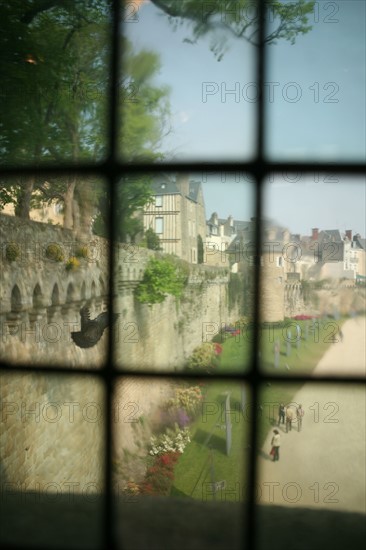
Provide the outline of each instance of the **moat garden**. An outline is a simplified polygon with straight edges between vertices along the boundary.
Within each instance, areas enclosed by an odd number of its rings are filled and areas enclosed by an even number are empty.
[[[209,342],[205,342],[194,351],[187,364],[187,369],[205,375],[194,382],[183,381],[176,384],[174,396],[161,406],[160,425],[155,427],[144,450],[146,475],[143,480],[135,481],[123,479],[123,464],[117,470],[116,481],[131,498],[141,494],[188,497],[204,501],[222,498],[238,501],[245,498],[246,476],[246,462],[249,451],[250,424],[253,414],[257,415],[259,431],[257,441],[260,450],[271,428],[277,423],[279,403],[290,404],[303,382],[282,385],[280,381],[266,384],[260,391],[259,405],[254,412],[249,388],[242,384],[233,382],[226,379],[210,381],[210,375],[241,374],[250,367],[253,338],[253,326],[246,318],[233,325],[225,327]],[[314,319],[306,320],[285,319],[282,323],[264,324],[261,328],[260,362],[265,373],[285,378],[287,373],[302,375],[312,372],[328,348],[342,341],[341,327],[347,318],[335,319]],[[148,423],[149,419],[142,417],[138,420],[141,424]]]

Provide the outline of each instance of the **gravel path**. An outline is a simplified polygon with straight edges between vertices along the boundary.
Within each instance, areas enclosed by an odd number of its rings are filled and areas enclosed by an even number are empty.
[[[325,508],[366,513],[366,428],[365,387],[326,385],[316,385],[316,383],[306,383],[294,397],[294,403],[301,403],[305,412],[302,429],[299,433],[297,424],[293,425],[292,429],[287,435],[282,424],[279,429],[281,437],[280,458],[279,462],[272,462],[268,454],[271,447],[272,429],[268,436],[259,457],[258,502],[289,506],[304,506],[314,508]],[[324,355],[314,371],[314,375],[344,372],[345,367],[349,373],[361,375],[366,373],[366,353],[365,349],[366,331],[365,317],[347,320],[342,328],[344,336],[343,342],[333,344]]]

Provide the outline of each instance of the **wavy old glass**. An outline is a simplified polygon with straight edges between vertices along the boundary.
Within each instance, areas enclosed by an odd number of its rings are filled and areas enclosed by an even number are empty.
[[[125,161],[152,162],[163,160],[187,161],[248,160],[254,156],[256,139],[255,112],[259,94],[256,78],[256,71],[258,16],[254,2],[232,2],[230,6],[220,2],[172,2],[168,0],[161,2],[136,1],[126,3],[123,14],[122,67],[120,95],[121,132],[121,156]]]
[[[115,360],[119,368],[133,370],[189,371],[198,374],[221,374],[244,371],[251,357],[252,329],[253,286],[250,275],[252,267],[245,267],[242,235],[250,224],[253,211],[253,188],[251,179],[247,174],[201,173],[201,174],[153,175],[143,174],[125,177],[117,186],[116,217],[116,246],[115,309],[117,317],[114,346]]]
[[[1,475],[2,527],[0,537],[2,547],[20,547],[57,548],[71,546],[77,548],[100,548],[103,533],[102,526],[105,457],[104,389],[97,379],[71,375],[28,373],[14,374],[2,371],[0,380],[1,402]]]
[[[366,243],[365,239],[366,197],[365,178],[315,172],[313,174],[289,173],[270,175],[264,186],[264,226],[261,260],[262,266],[261,319],[261,363],[266,372],[276,375],[310,374],[314,376],[332,374],[366,376],[366,339],[365,322],[366,300],[365,286],[366,276]]]
[[[109,205],[106,185],[101,178],[87,174],[82,176],[69,173],[63,177],[50,173],[41,177],[37,174],[4,179],[3,184],[4,207],[0,215],[0,233],[1,259],[0,286],[2,298],[0,308],[1,360],[10,364],[64,367],[101,368],[106,361],[108,340],[108,314],[103,313],[107,310],[109,274],[109,247],[106,238],[108,229]]]
[[[345,544],[356,542],[364,530],[364,516],[366,512],[365,493],[365,447],[364,443],[366,403],[363,385],[319,384],[310,381],[304,385],[295,383],[287,384],[275,383],[262,389],[260,398],[262,411],[259,435],[260,450],[258,458],[257,499],[258,527],[265,525],[266,529],[258,528],[259,549],[267,548],[277,524],[297,526],[281,530],[277,539],[292,548],[300,539],[305,547],[317,546],[322,543],[341,548]],[[273,460],[271,450],[274,445],[278,448],[278,460]],[[284,414],[280,414],[281,403],[285,408]],[[337,522],[336,534],[331,526]]]
[[[211,382],[207,379],[187,380],[136,378],[128,376],[117,380],[114,391],[112,424],[113,430],[113,488],[116,509],[115,524],[115,533],[121,548],[161,547],[162,541],[170,547],[207,547],[207,543],[214,537],[221,547],[240,548],[243,526],[243,514],[242,503],[247,497],[246,467],[249,449],[248,443],[250,422],[252,415],[250,392],[246,386],[225,380]],[[208,513],[212,522],[202,521]]]
[[[339,0],[330,2],[289,2],[284,6],[278,2],[268,3],[267,15],[268,33],[276,37],[279,33],[285,37],[266,46],[267,69],[265,77],[265,106],[267,114],[266,120],[268,129],[265,139],[267,158],[276,161],[294,161],[361,162],[365,160],[365,90],[366,51],[365,47],[366,17],[366,4],[357,0]]]
[[[0,144],[2,165],[58,165],[64,163],[97,162],[106,157],[107,138],[106,109],[107,105],[110,56],[110,26],[109,4],[108,0],[67,2],[34,2],[29,0],[11,2],[1,2],[0,17],[3,23],[3,31],[0,39],[2,58],[4,63],[0,94]]]

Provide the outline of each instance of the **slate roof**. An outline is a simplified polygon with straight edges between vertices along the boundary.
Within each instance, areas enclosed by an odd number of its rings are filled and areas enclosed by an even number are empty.
[[[321,241],[325,240],[331,242],[343,242],[341,235],[339,230],[321,230],[319,234],[319,240]]]
[[[182,194],[181,190],[175,181],[172,180],[167,177],[156,177],[151,184],[152,191],[154,195],[161,195]],[[198,202],[198,198],[201,182],[189,181],[189,193],[187,197],[195,202]]]
[[[233,224],[231,227],[228,223],[228,219],[218,218],[218,224],[213,223],[212,216],[205,224],[210,228],[215,227],[219,228],[221,226],[225,226],[224,235],[227,236],[231,236],[248,228],[250,223],[249,221],[235,220],[233,218]]]
[[[273,252],[282,253],[284,243],[283,239],[286,228],[274,225],[272,221],[268,220],[264,220],[263,223],[263,240],[262,238],[263,246],[262,253],[271,253]],[[248,222],[243,230],[239,232],[230,244],[227,250],[228,253],[237,253],[241,246],[249,244],[249,243],[254,245],[255,241],[255,235],[254,226]],[[268,231],[274,232],[274,235],[269,238]]]
[[[201,184],[200,182],[192,181],[190,179],[189,184],[189,193],[188,198],[189,198],[195,202],[198,202],[198,197]]]
[[[366,239],[364,238],[357,238],[356,242],[359,248],[360,248],[366,251]]]
[[[181,193],[175,181],[172,180],[167,177],[161,177],[153,180],[151,184],[152,191],[154,195],[162,195],[179,194]]]

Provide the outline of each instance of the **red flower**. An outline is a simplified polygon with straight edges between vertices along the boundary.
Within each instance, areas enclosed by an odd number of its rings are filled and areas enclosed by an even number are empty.
[[[221,354],[223,350],[222,346],[218,343],[214,343],[214,351],[216,355],[220,355]]]

